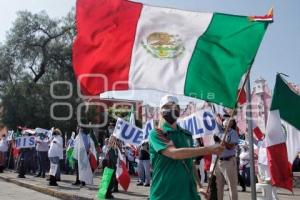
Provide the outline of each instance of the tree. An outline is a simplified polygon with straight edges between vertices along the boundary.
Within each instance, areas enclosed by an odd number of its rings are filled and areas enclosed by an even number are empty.
[[[22,11],[18,13],[18,17],[14,23],[13,27],[8,34],[6,44],[10,51],[9,53],[14,56],[13,62],[14,66],[17,70],[24,70],[30,72],[25,75],[30,75],[35,83],[39,81],[46,71],[52,68],[57,69],[60,67],[69,67],[72,71],[71,56],[71,47],[73,39],[75,35],[74,20],[74,16],[72,12],[65,18],[56,20],[51,18],[44,12],[37,14],[33,14],[27,11]]]
[[[68,81],[72,83],[72,89],[76,92],[76,81],[72,67],[72,43],[76,33],[74,23],[74,9],[65,17],[58,19],[53,19],[48,16],[46,12],[41,12],[36,14],[26,11],[20,11],[12,27],[8,32],[6,40],[0,47],[0,95],[3,112],[2,120],[8,127],[13,128],[17,125],[21,125],[31,127],[38,127],[49,128],[55,126],[67,131],[75,130],[76,122],[75,112],[74,111],[71,120],[65,121],[54,120],[50,115],[50,109],[52,104],[58,101],[50,93],[50,85],[55,81]],[[72,97],[68,99],[59,101],[70,103],[74,109],[80,101],[75,92],[73,92]],[[59,86],[55,88],[55,95],[63,95],[68,94],[68,87]],[[68,107],[57,107],[55,111],[57,115],[63,115],[69,112]]]

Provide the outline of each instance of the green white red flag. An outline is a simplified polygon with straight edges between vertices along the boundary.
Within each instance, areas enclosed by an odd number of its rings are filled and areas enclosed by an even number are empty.
[[[294,91],[290,88],[288,83],[279,75],[277,75],[275,87],[273,95],[272,102],[268,119],[267,124],[266,133],[267,153],[270,170],[271,180],[273,185],[279,187],[285,188],[292,191],[293,182],[292,177],[292,166],[293,162],[297,155],[300,150],[299,146],[300,142],[300,96]]]
[[[118,182],[122,187],[125,191],[127,191],[130,183],[131,179],[126,166],[126,160],[118,148],[118,162],[116,168],[116,178],[118,181]]]
[[[76,76],[80,83],[82,92],[87,95],[97,95],[106,91],[136,89],[151,89],[163,91],[175,94],[190,96],[219,104],[231,108],[235,106],[239,84],[242,77],[252,64],[268,24],[272,19],[272,15],[268,16],[268,20],[253,20],[259,17],[250,18],[245,16],[240,16],[218,13],[208,13],[192,12],[168,8],[155,7],[125,0],[77,0],[76,16],[77,28],[77,35],[73,48],[73,65]]]

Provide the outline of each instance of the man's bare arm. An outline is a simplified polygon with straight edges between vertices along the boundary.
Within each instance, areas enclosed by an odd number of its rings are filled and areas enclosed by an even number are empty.
[[[190,158],[211,154],[216,154],[218,155],[222,153],[224,149],[224,146],[218,144],[206,147],[182,148],[177,148],[174,146],[170,146],[160,152],[163,154],[163,155],[173,159],[178,160]]]

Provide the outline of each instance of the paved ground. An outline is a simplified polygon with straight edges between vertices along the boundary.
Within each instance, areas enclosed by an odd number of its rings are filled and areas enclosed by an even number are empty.
[[[0,199],[3,200],[20,199],[15,196],[9,196],[14,194],[14,191],[19,191],[20,186],[27,187],[26,191],[32,191],[28,197],[34,197],[33,200],[35,199],[35,195],[39,195],[40,193],[44,193],[61,199],[72,200],[72,199],[77,200],[81,199],[84,200],[90,200],[94,199],[98,189],[99,182],[101,177],[97,175],[94,179],[94,185],[90,185],[85,187],[79,187],[70,185],[75,179],[75,175],[62,175],[62,181],[57,183],[60,185],[57,187],[49,187],[46,179],[38,178],[28,175],[27,174],[26,179],[18,179],[16,173],[6,171],[4,174],[0,174]],[[120,187],[120,193],[114,193],[115,200],[143,200],[147,199],[149,192],[149,188],[141,186],[136,186],[137,180],[135,177],[133,177],[129,188],[127,192],[123,191]],[[280,200],[300,200],[300,188],[295,188],[293,195],[287,191],[279,190],[278,192]],[[248,187],[246,192],[239,192],[239,199],[244,200],[251,199],[251,194]],[[9,187],[9,190],[3,190],[2,184],[8,184],[3,181],[8,181],[14,187]],[[45,196],[37,199],[44,200],[42,199],[48,200],[50,196]],[[228,200],[228,193],[229,192],[225,191],[226,198],[223,199]],[[258,193],[257,197],[261,196],[261,193]],[[18,187],[14,184],[20,185]],[[27,198],[26,194],[23,196]],[[51,199],[57,199],[55,198],[50,198]]]
[[[48,186],[48,182],[46,179],[33,177],[34,176],[26,175],[26,179],[22,179],[16,178],[18,174],[6,171],[4,174],[0,174],[0,181],[5,180],[13,183],[18,184],[31,189],[48,194],[59,197],[60,198],[69,200],[74,199],[79,199],[90,200],[94,199],[96,194],[98,190],[98,186],[100,181],[100,176],[96,176],[94,179],[94,185],[89,185],[84,187],[74,186],[72,184],[75,180],[75,175],[62,175],[62,181],[57,183],[60,185],[57,187],[52,187]],[[137,178],[133,177],[129,188],[127,192],[126,192],[119,188],[120,192],[113,194],[116,200],[143,200],[147,199],[149,191],[149,187],[140,186],[138,187],[136,186]],[[1,196],[0,200],[2,200]],[[64,195],[64,197],[61,196]]]
[[[34,192],[31,190],[17,185],[3,181],[0,180],[0,199],[3,200],[20,200],[18,199],[27,200],[58,200],[58,198],[57,198],[37,192]]]

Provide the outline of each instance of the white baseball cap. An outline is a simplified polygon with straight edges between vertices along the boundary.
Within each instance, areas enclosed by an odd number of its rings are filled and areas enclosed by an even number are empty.
[[[177,97],[172,95],[166,95],[162,97],[160,101],[160,109],[165,105],[171,103],[177,104],[178,106],[178,102],[179,102]]]

